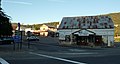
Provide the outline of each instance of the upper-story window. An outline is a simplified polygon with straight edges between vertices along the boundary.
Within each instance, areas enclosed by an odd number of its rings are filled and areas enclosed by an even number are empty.
[[[45,30],[45,28],[42,29]]]

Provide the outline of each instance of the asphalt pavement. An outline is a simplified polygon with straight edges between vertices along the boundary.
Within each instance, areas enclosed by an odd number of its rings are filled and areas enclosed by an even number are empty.
[[[9,64],[120,64],[119,57],[120,59],[120,49],[119,45],[118,45],[116,44],[119,44],[120,43],[114,44],[117,45],[118,46],[111,48],[106,48],[96,47],[92,48],[88,47],[74,46],[59,46],[59,45],[58,41],[59,42],[57,38],[47,37],[40,37],[40,41],[36,41],[30,42],[30,48],[28,48],[27,41],[23,42],[22,49],[18,49],[16,43],[16,48],[14,51],[13,45],[0,45],[0,62],[4,64],[8,63]]]

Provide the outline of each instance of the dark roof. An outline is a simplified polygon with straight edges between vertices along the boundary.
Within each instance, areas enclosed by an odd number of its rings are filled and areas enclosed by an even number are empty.
[[[16,30],[17,26],[16,25],[12,25],[13,30]]]
[[[55,28],[57,27],[47,24],[43,24],[49,27],[50,28]]]
[[[79,17],[64,17],[62,20],[60,25],[58,29],[72,29],[70,28],[77,29],[85,29],[83,28],[88,29],[109,29],[114,28],[114,25],[112,20],[110,16],[83,16]]]

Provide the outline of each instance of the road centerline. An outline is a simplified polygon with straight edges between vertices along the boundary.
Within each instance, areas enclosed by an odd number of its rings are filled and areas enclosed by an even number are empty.
[[[31,54],[44,57],[53,59],[63,61],[72,63],[77,64],[87,64],[85,63],[75,61],[62,58],[52,56],[41,54],[36,53],[32,52],[28,52]]]

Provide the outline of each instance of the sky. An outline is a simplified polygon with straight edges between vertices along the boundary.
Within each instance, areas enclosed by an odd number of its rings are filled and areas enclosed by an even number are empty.
[[[12,23],[16,23],[20,22],[22,24],[30,24],[28,25],[35,24],[39,24],[51,22],[57,22],[57,21],[61,22],[62,18],[65,17],[83,16],[92,16],[96,15],[112,13],[116,12],[120,12],[120,0],[2,0],[2,7],[4,11],[7,15],[11,16],[12,19],[11,20]]]

